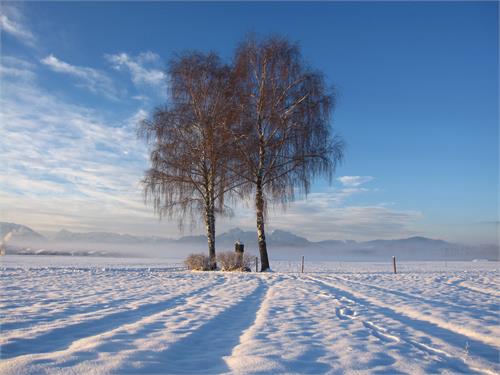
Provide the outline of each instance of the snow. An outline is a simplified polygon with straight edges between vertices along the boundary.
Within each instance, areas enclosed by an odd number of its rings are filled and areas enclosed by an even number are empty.
[[[155,259],[19,256],[1,257],[1,351],[0,374],[46,374],[209,373],[238,373],[242,374],[299,373],[358,374],[499,373],[500,330],[498,278],[499,262],[438,262],[398,263],[398,275],[392,274],[391,260],[379,263],[305,262],[305,274],[299,274],[300,262],[271,262],[274,273],[187,272],[178,259]]]

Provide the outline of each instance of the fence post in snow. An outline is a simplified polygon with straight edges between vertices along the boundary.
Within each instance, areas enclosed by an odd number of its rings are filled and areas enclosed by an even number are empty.
[[[394,256],[392,257],[393,263],[393,268],[394,274],[397,274],[396,263],[396,257]]]
[[[255,272],[258,272],[258,258],[256,255],[255,260]]]
[[[301,273],[304,273],[304,256],[302,256],[301,265]]]

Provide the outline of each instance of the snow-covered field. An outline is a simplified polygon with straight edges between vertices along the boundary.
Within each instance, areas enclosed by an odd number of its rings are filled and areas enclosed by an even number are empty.
[[[500,322],[499,263],[486,262],[452,263],[403,263],[399,265],[400,274],[392,275],[390,263],[306,263],[306,273],[298,274],[299,262],[273,262],[274,273],[260,273],[186,272],[181,269],[179,260],[150,260],[97,258],[6,256],[1,258],[1,374],[40,374],[209,373],[333,373],[406,374],[433,373],[499,373]]]

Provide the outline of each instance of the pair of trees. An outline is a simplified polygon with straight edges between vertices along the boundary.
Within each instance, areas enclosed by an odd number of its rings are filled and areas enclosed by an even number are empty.
[[[141,136],[149,142],[151,167],[146,173],[143,182],[146,200],[151,202],[159,216],[179,217],[181,226],[185,217],[195,220],[200,212],[204,214],[211,267],[216,268],[215,243],[215,217],[233,212],[226,202],[236,198],[254,197],[255,202],[257,233],[262,272],[270,268],[265,236],[265,220],[268,205],[276,203],[285,205],[294,199],[296,192],[307,194],[315,176],[326,175],[331,180],[337,164],[343,157],[343,143],[331,130],[330,117],[335,103],[333,93],[326,85],[322,74],[309,68],[302,59],[299,47],[282,37],[259,39],[250,36],[238,46],[232,65],[224,64],[216,54],[186,53],[171,60],[167,68],[170,79],[168,104],[155,110],[151,117],[141,122]]]

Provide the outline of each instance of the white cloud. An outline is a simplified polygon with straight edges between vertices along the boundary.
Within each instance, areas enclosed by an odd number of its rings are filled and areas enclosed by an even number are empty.
[[[348,239],[365,240],[377,238],[392,238],[405,237],[414,234],[412,227],[422,216],[418,211],[401,211],[376,205],[369,206],[325,207],[318,209],[317,203],[313,201],[301,202],[297,205],[292,207],[286,215],[273,218],[273,226],[291,229],[295,228],[306,236],[319,240],[328,239]]]
[[[33,72],[35,68],[34,64],[28,62],[18,58],[10,56],[1,56],[0,72],[0,76],[4,79],[14,79],[31,80],[35,77]]]
[[[132,115],[129,122],[131,126],[136,127],[139,122],[147,118],[148,117],[148,113],[143,109],[141,107],[136,113]]]
[[[133,98],[132,99],[142,102],[145,102],[149,100],[149,97],[148,97],[144,95],[136,95],[131,97]]]
[[[24,17],[17,6],[15,6],[12,4],[8,4],[2,3],[1,10],[2,8],[2,13],[0,15],[0,29],[4,32],[8,33],[22,42],[30,46],[33,46],[36,40],[35,36],[31,31],[26,24]]]
[[[159,230],[159,226],[151,208],[144,206],[141,188],[139,182],[146,167],[145,146],[137,139],[134,122],[143,117],[145,112],[139,109],[124,118],[109,118],[88,108],[70,104],[40,87],[33,81],[12,78],[3,82],[0,100],[0,152],[2,159],[0,166],[0,219],[31,225],[42,230],[57,230],[62,227],[85,230],[119,230],[120,224],[133,229],[133,222],[137,223],[137,228]],[[176,224],[171,224],[171,234],[177,233]],[[162,222],[162,227],[170,227]]]
[[[336,192],[311,194],[307,199],[299,200],[293,203],[284,212],[280,209],[270,210],[268,214],[268,230],[277,229],[287,230],[315,241],[330,239],[369,240],[377,238],[386,239],[407,237],[416,234],[415,227],[422,217],[421,212],[409,210],[400,210],[379,205],[359,206],[361,205],[345,206],[338,205],[341,199]],[[247,208],[238,208],[235,218],[219,220],[218,230],[222,231],[238,225],[243,228],[255,228],[255,214],[251,206]]]
[[[137,60],[141,63],[156,63],[160,61],[160,56],[157,54],[151,51],[145,51],[147,52],[143,52],[138,55]]]
[[[371,181],[375,178],[371,176],[342,176],[337,179],[343,184],[341,185],[343,185],[347,187],[356,187]]]
[[[41,60],[41,62],[55,72],[66,74],[76,77],[81,81],[83,86],[92,92],[98,94],[102,93],[109,98],[116,99],[118,95],[118,93],[111,79],[104,73],[92,68],[72,65],[55,57],[54,55],[50,54]]]
[[[144,52],[135,57],[129,55],[125,53],[114,54],[110,55],[105,55],[106,59],[111,63],[116,70],[121,70],[126,69],[131,74],[131,78],[135,85],[139,86],[144,85],[155,87],[162,87],[165,83],[165,73],[155,67],[149,66],[146,65],[153,63],[157,63],[160,59],[158,55],[150,51],[147,52]]]
[[[1,60],[2,64],[4,64],[8,66],[14,66],[20,69],[33,70],[35,69],[35,64],[32,63],[17,57],[5,55],[1,55]]]

